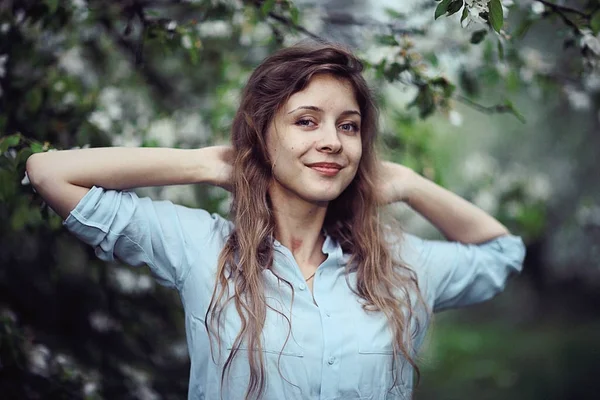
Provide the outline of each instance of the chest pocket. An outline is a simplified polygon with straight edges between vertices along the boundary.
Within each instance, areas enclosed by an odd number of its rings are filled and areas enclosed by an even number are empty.
[[[385,388],[389,388],[388,397],[392,399],[401,398],[411,391],[413,375],[413,369],[409,362],[400,354],[397,355],[395,363],[393,358],[394,352],[392,331],[388,323],[387,319],[383,313],[363,313],[357,325],[356,330],[358,336],[358,360],[364,368],[373,371],[378,371],[372,376],[379,376],[379,389]]]

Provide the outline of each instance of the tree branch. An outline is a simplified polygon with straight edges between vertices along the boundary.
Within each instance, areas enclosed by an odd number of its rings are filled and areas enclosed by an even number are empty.
[[[485,106],[473,101],[466,97],[462,95],[455,95],[453,98],[461,103],[466,105],[482,113],[489,114],[502,114],[502,113],[514,115],[520,122],[525,123],[524,117],[514,109],[511,105],[505,104],[499,104],[491,106]]]
[[[552,10],[556,12],[571,13],[576,14],[587,19],[590,16],[583,12],[572,8],[552,3],[546,0],[535,0],[543,4],[552,9]]]
[[[268,16],[273,19],[277,21],[282,23],[288,27],[295,29],[300,32],[315,40],[320,41],[324,41],[324,39],[318,35],[313,33],[309,31],[305,28],[295,23],[290,19],[286,17],[273,12],[269,12]]]
[[[545,0],[536,0],[551,9],[551,11],[559,16],[567,26],[571,27],[576,34],[581,34],[581,29],[565,14],[568,13],[575,14],[588,20],[589,20],[590,16],[586,14],[581,11],[567,7],[558,5]]]

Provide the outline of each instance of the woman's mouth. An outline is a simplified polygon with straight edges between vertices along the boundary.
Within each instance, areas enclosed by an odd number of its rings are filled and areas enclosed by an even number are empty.
[[[313,163],[315,164],[310,164],[307,166],[316,171],[322,175],[331,177],[337,175],[343,167],[340,165],[336,163]]]

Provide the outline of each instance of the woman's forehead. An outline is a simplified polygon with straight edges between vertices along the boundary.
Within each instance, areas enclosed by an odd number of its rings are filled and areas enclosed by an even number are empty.
[[[308,85],[302,90],[293,94],[287,101],[282,109],[285,113],[289,113],[304,107],[308,109],[313,108],[320,109],[314,111],[328,111],[332,112],[336,111],[340,112],[347,111],[360,111],[352,85],[347,80],[335,77],[331,75],[317,75],[311,79]]]

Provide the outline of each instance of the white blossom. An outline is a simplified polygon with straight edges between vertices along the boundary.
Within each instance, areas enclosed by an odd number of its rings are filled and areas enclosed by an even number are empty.
[[[117,321],[115,321],[112,317],[101,311],[93,311],[89,316],[89,323],[96,331],[101,332],[106,332],[115,330],[119,329],[119,325]]]
[[[7,22],[0,24],[0,33],[4,34],[7,33],[10,28],[10,24]]]
[[[497,197],[489,190],[481,190],[475,197],[473,200],[474,203],[483,210],[489,213],[493,214],[497,211],[499,204]]]
[[[189,49],[192,48],[192,41],[189,35],[185,34],[181,36],[181,44],[185,49]]]
[[[0,78],[2,78],[4,77],[6,73],[6,69],[5,66],[8,59],[8,55],[7,54],[3,54],[1,55],[0,56]]]
[[[15,21],[17,25],[21,24],[24,21],[25,17],[25,11],[22,9],[18,9],[18,10],[15,15]]]
[[[59,66],[63,69],[70,74],[77,76],[82,77],[90,75],[88,70],[85,64],[81,49],[77,47],[74,47],[61,54],[58,61]]]
[[[505,204],[505,210],[509,217],[514,218],[518,217],[521,213],[522,209],[522,205],[519,202],[515,201],[510,201]]]
[[[95,382],[89,381],[84,384],[83,390],[84,394],[86,397],[90,397],[96,393],[97,393],[98,389],[98,384]]]
[[[600,54],[600,34],[595,36],[593,34],[590,30],[586,29],[581,30],[582,36],[580,42],[581,47],[586,47],[590,50],[596,55],[599,56]]]
[[[170,351],[173,356],[179,360],[183,360],[187,359],[189,355],[188,350],[187,344],[185,340],[181,340],[174,343],[170,346]]]
[[[147,139],[157,141],[161,147],[174,147],[177,137],[176,132],[177,134],[175,123],[172,118],[162,118],[151,123],[147,133]]]
[[[488,6],[489,0],[465,0],[465,6],[468,12],[467,17],[463,22],[463,27],[469,27],[473,24],[478,25],[485,25],[486,21],[480,16],[480,14],[488,11]]]
[[[600,227],[600,206],[596,205],[580,205],[575,212],[575,216],[578,224],[582,226],[596,226]]]
[[[567,97],[568,102],[574,110],[582,111],[590,109],[592,103],[589,94],[572,86],[568,85],[563,88]]]
[[[66,85],[64,81],[62,80],[58,80],[60,81],[56,81],[53,86],[53,89],[58,92],[62,92],[66,87]]]
[[[203,37],[227,37],[231,35],[231,25],[225,21],[219,20],[214,21],[208,21],[198,24],[197,29],[198,33]]]
[[[33,347],[29,352],[28,356],[29,364],[29,368],[31,372],[38,375],[47,376],[49,373],[49,365],[51,354],[50,350],[45,345],[39,344]]]
[[[452,125],[455,126],[461,126],[463,122],[463,119],[462,114],[455,110],[451,110],[448,115],[449,120]]]
[[[114,267],[111,272],[111,279],[121,292],[129,294],[145,292],[153,288],[153,281],[148,275],[136,273],[129,268],[122,268]]]
[[[531,4],[531,11],[535,14],[539,15],[543,13],[545,10],[545,5],[537,1],[536,1]]]
[[[89,117],[88,121],[100,129],[100,130],[107,131],[112,127],[112,121],[106,112],[102,111],[96,110]]]
[[[126,122],[123,127],[122,131],[118,134],[112,136],[112,145],[120,147],[140,147],[143,143],[142,137],[138,130],[130,123]]]
[[[474,181],[476,182],[493,175],[497,168],[497,163],[495,159],[489,155],[478,152],[475,152],[467,156],[463,164],[462,169],[463,175],[466,180],[471,182]]]

